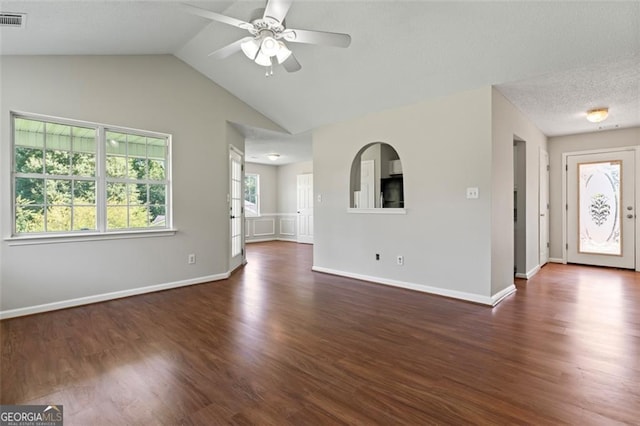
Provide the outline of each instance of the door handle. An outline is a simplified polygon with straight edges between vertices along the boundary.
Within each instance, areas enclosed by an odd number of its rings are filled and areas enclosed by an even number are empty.
[[[546,215],[543,213],[541,213],[540,216],[543,217]]]

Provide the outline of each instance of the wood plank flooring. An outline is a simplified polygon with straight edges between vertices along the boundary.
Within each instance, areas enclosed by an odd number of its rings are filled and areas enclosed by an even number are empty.
[[[275,242],[248,245],[248,265],[226,280],[0,322],[2,356],[0,398],[2,404],[64,404],[65,425],[239,424],[308,425],[333,424],[581,424],[640,424],[640,273],[610,269],[549,264],[529,282],[517,281],[518,292],[493,309],[440,297],[311,272],[312,246]]]

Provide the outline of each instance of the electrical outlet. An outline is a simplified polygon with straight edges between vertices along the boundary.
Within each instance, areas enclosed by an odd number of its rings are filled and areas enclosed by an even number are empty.
[[[467,190],[466,198],[469,199],[478,199],[479,197],[479,189],[476,187],[468,187]]]
[[[380,254],[376,253],[375,256],[375,258],[378,262],[380,259]]]
[[[397,258],[397,265],[404,265],[404,257],[402,255],[398,255]]]
[[[196,255],[194,254],[189,254],[188,257],[188,264],[195,264],[196,262]]]

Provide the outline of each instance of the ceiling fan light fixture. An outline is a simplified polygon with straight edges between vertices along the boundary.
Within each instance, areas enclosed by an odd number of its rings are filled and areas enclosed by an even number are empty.
[[[587,117],[586,115],[587,120],[593,123],[598,123],[604,121],[608,116],[608,108],[598,108],[587,111]]]
[[[276,55],[277,60],[279,64],[281,64],[287,60],[290,56],[292,54],[291,50],[289,50],[283,42],[279,42],[280,47]]]
[[[255,63],[262,66],[268,67],[272,66],[271,57],[268,56],[264,54],[262,50],[260,50],[255,58]]]
[[[276,56],[280,49],[280,45],[278,41],[274,38],[270,36],[266,36],[262,41],[261,47],[260,49],[262,53],[270,57]]]
[[[272,153],[267,155],[267,158],[272,161],[276,161],[280,156],[280,155],[276,153]]]
[[[241,48],[243,52],[249,59],[254,60],[255,60],[256,57],[260,48],[260,43],[257,39],[252,39],[241,44]]]

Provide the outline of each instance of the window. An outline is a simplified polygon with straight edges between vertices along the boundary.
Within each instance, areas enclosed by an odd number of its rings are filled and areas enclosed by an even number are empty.
[[[260,191],[259,182],[259,174],[246,174],[245,177],[244,203],[246,216],[260,216],[260,210],[259,195]]]
[[[149,229],[167,229],[169,225],[169,198],[170,188],[168,176],[169,146],[170,136],[149,132],[127,130],[90,123],[61,120],[13,114],[13,149],[14,235],[97,232]]]

